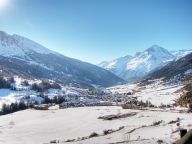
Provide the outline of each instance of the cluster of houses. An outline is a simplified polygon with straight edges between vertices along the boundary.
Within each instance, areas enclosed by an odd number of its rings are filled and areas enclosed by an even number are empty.
[[[111,90],[103,89],[94,89],[96,88],[89,89],[85,89],[73,87],[68,87],[66,86],[59,89],[49,88],[48,90],[41,92],[37,92],[33,90],[30,89],[30,84],[27,83],[29,82],[22,82],[18,84],[18,82],[15,82],[11,85],[13,90],[20,91],[24,91],[25,93],[24,94],[20,93],[18,93],[17,97],[22,97],[21,101],[22,100],[28,102],[26,103],[31,103],[35,104],[34,108],[37,109],[42,110],[46,110],[48,109],[50,105],[45,105],[50,103],[54,103],[54,100],[50,102],[50,101],[45,104],[43,104],[43,98],[45,101],[45,97],[49,99],[53,99],[57,98],[58,100],[61,96],[63,99],[63,101],[56,104],[59,104],[60,108],[72,107],[85,106],[102,106],[117,105],[121,105],[121,104],[126,102],[132,94],[132,92],[123,93],[119,93],[115,92],[116,93],[111,92]],[[16,97],[16,92],[15,95]]]

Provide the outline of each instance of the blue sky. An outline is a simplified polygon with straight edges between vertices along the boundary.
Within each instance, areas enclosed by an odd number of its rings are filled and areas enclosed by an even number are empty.
[[[61,53],[67,56],[96,64],[104,60],[109,60],[130,54],[132,55],[136,52],[144,50],[154,44],[162,46],[170,50],[185,49],[192,48],[192,0],[0,0],[0,6],[2,1],[7,1],[6,5],[0,7],[0,29],[11,34],[15,33],[29,38],[47,47],[48,48]]]

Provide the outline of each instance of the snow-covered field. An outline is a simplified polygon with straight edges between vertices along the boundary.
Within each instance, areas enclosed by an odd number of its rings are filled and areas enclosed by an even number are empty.
[[[182,85],[158,85],[152,84],[142,89],[134,95],[135,96],[139,99],[138,100],[146,101],[150,101],[153,105],[157,106],[161,106],[162,104],[167,105],[169,105],[174,104],[175,100],[177,100],[180,96],[181,93],[178,91],[184,86]]]
[[[112,107],[83,107],[79,108],[57,109],[49,110],[47,111],[29,110],[20,111],[12,114],[6,115],[0,117],[0,143],[5,144],[39,144],[48,143],[52,140],[58,140],[62,143],[66,140],[80,137],[89,136],[93,132],[100,134],[106,129],[117,129],[121,126],[125,126],[125,128],[121,130],[105,136],[101,136],[73,143],[83,143],[91,144],[89,143],[100,144],[112,143],[123,141],[133,141],[130,143],[142,143],[145,141],[151,143],[155,143],[159,140],[169,143],[173,142],[179,138],[179,132],[174,133],[178,128],[175,123],[171,124],[168,124],[170,121],[175,120],[179,117],[181,119],[180,126],[187,129],[192,128],[192,122],[191,124],[192,115],[185,113],[179,113],[176,111],[154,111],[148,110],[144,111],[134,110],[124,110],[119,107],[114,106]],[[105,121],[97,118],[100,116],[111,114],[134,112],[138,112],[135,116],[109,121]],[[150,126],[155,122],[159,121],[163,121],[160,125],[154,126]],[[129,132],[135,128],[139,128],[134,131],[130,133]]]
[[[128,97],[137,97],[138,100],[142,100],[143,102],[150,101],[153,105],[157,106],[166,105],[170,105],[174,104],[175,100],[176,100],[180,97],[181,93],[181,91],[180,91],[183,86],[182,84],[177,84],[169,85],[163,84],[159,79],[151,84],[144,86],[138,86],[137,84],[133,84],[121,85],[108,88],[106,89],[112,92],[112,94],[116,94],[133,93]]]
[[[120,85],[112,87],[107,88],[107,90],[111,91],[113,95],[114,94],[119,93],[121,94],[136,91],[134,90],[138,90],[138,88],[136,84],[126,84],[124,85]]]
[[[73,139],[80,139],[83,137],[88,137],[91,133],[95,132],[100,135],[98,137],[90,138],[83,140],[70,142],[70,143],[81,144],[79,143],[88,144],[103,144],[123,142],[138,143],[140,144],[147,143],[155,144],[158,140],[167,143],[171,143],[179,139],[179,128],[185,128],[189,129],[192,128],[192,122],[191,124],[192,115],[187,113],[180,112],[178,108],[171,107],[170,109],[161,109],[135,110],[123,109],[120,107],[114,106],[106,107],[108,106],[98,107],[85,107],[60,109],[56,106],[51,108],[47,111],[43,111],[30,109],[13,113],[11,114],[0,116],[0,144],[43,144],[48,143],[53,140],[57,140],[60,143],[67,143],[66,140]],[[107,88],[106,91],[114,95],[114,99],[117,94],[122,94],[132,93],[129,95],[125,95],[125,97],[137,97],[138,100],[149,101],[156,106],[171,104],[178,98],[180,94],[179,90],[184,86],[180,85],[170,85],[162,84],[159,80],[149,85],[143,86],[138,86],[137,84],[127,85],[123,85]],[[0,104],[13,102],[22,96],[33,92],[29,90],[19,91],[13,91],[5,89],[0,89]],[[125,118],[109,121],[108,122],[97,117],[112,114],[127,113],[129,112],[137,112],[137,114],[133,116]],[[61,90],[66,93],[68,97],[79,95],[79,93],[86,94],[87,90],[66,87]],[[124,128],[120,130],[104,136],[102,131],[111,129],[116,130],[124,125]],[[46,93],[50,96],[54,96],[62,92],[51,89]],[[177,121],[170,124],[168,123],[172,121]],[[176,125],[180,122],[180,127]],[[159,123],[158,125],[154,125],[154,123]],[[36,99],[35,94],[33,99]]]
[[[105,122],[97,119],[98,116],[107,114],[112,113],[116,113],[122,110],[118,107],[85,107],[81,108],[74,108],[54,110],[45,111],[31,110],[20,111],[12,114],[6,115],[0,117],[0,143],[19,144],[25,144],[23,143],[32,144],[39,144],[45,142],[49,142],[50,140],[59,138],[63,139],[74,138],[88,135],[94,131],[101,133],[103,129],[112,128],[117,128],[125,123],[119,121],[113,122]]]

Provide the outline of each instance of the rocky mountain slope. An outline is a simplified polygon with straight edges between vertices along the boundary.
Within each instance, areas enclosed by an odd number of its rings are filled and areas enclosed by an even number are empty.
[[[58,53],[52,51],[37,43],[26,38],[22,37],[18,35],[10,35],[0,30],[0,68],[1,72],[20,75],[27,77],[42,79],[49,79],[66,84],[70,84],[84,86],[109,86],[117,84],[124,82],[124,81],[115,75],[108,71],[104,69],[94,65],[74,59],[64,56]]]
[[[177,60],[172,61],[166,65],[162,67],[157,68],[157,69],[150,73],[145,77],[145,80],[158,79],[163,78],[164,80],[168,80],[172,79],[182,81],[184,81],[184,77],[185,78],[188,76],[192,75],[192,53],[189,54]]]
[[[129,82],[133,82],[141,78],[157,68],[168,63],[169,62],[173,60],[178,59],[182,57],[191,52],[192,52],[192,50],[186,50],[174,51],[170,52],[167,50],[157,45],[154,45],[142,52],[139,52],[137,53],[133,56],[127,56],[120,58],[114,60],[109,62],[100,63],[99,66],[104,68],[112,72],[123,79]]]

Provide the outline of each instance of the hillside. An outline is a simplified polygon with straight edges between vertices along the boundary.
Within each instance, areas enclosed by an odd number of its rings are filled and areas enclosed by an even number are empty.
[[[66,84],[70,84],[78,86],[99,86],[104,87],[118,84],[124,81],[118,77],[110,72],[104,69],[99,67],[79,60],[73,59],[52,51],[37,43],[26,38],[16,35],[10,35],[4,32],[0,31],[0,66],[1,72],[9,71],[10,74],[14,74],[26,77],[41,79],[49,79]]]
[[[173,79],[181,79],[188,75],[190,75],[192,72],[192,53],[189,54],[177,60],[173,61],[162,67],[160,67],[145,77],[146,80],[151,79],[156,79],[163,78],[164,80],[168,80],[172,78]]]

